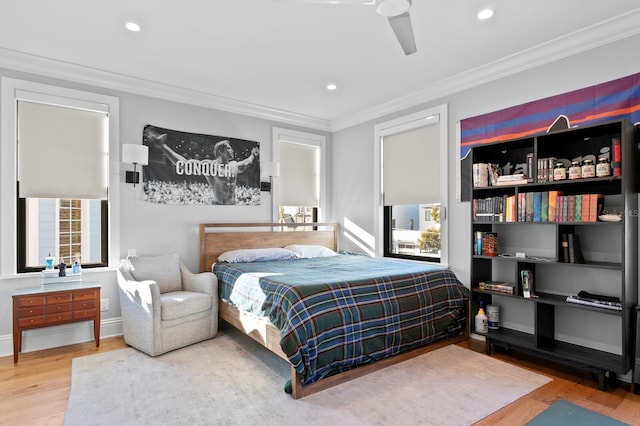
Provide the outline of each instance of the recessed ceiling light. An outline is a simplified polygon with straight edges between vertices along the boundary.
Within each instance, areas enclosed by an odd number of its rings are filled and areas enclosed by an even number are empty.
[[[484,9],[478,12],[477,17],[478,20],[485,20],[490,18],[494,15],[495,11],[492,9],[486,8],[488,9]]]
[[[134,22],[128,22],[125,24],[125,28],[130,31],[133,32],[139,32],[141,29],[140,25]]]
[[[338,86],[334,83],[329,83],[328,85],[327,83],[326,89],[330,91],[334,91],[338,89],[337,88]]]

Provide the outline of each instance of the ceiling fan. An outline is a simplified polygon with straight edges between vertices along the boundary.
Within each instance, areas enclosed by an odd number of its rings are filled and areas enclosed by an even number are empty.
[[[281,2],[304,3],[333,4],[355,4],[375,6],[377,13],[387,17],[389,23],[405,54],[410,55],[417,51],[415,40],[410,19],[409,10],[412,4],[412,0],[275,0]]]

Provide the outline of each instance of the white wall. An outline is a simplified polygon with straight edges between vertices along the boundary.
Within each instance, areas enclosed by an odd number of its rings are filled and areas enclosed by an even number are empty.
[[[585,87],[640,72],[640,56],[635,53],[640,42],[640,35],[624,40],[551,63],[439,99],[433,100],[400,112],[333,133],[333,184],[331,191],[335,214],[333,219],[342,225],[346,220],[354,222],[368,234],[373,234],[376,228],[373,222],[372,212],[376,202],[373,187],[374,174],[372,152],[374,145],[373,126],[378,123],[423,109],[445,103],[449,105],[449,221],[449,265],[465,285],[469,287],[469,278],[471,247],[470,240],[470,203],[455,203],[456,163],[459,157],[457,145],[457,123],[462,119]],[[358,250],[358,246],[348,237],[341,234],[338,247],[345,250]],[[523,319],[522,330],[532,331]],[[610,342],[602,342],[602,348],[609,349]],[[520,318],[511,318],[515,323]],[[596,333],[603,336],[608,333]]]
[[[258,206],[192,206],[155,204],[144,202],[141,184],[136,186],[124,183],[125,170],[130,170],[132,166],[120,164],[120,244],[117,248],[122,256],[126,256],[128,249],[136,249],[138,254],[176,252],[191,270],[197,271],[199,267],[199,224],[203,222],[266,222],[272,220],[271,193],[262,192],[262,204]],[[317,133],[321,132],[258,118],[106,89],[88,86],[0,68],[0,75],[25,80],[117,96],[120,101],[120,143],[141,143],[144,124],[151,124],[166,128],[196,133],[217,135],[259,141],[261,150],[261,162],[272,160],[272,126]],[[23,274],[23,276],[0,276],[0,356],[12,354],[12,316],[11,293],[18,289],[40,285],[38,274]],[[89,322],[38,329],[25,332],[23,343],[25,351],[88,340],[92,340],[92,329]],[[85,268],[83,272],[84,278],[100,282],[102,286],[102,298],[110,298],[110,310],[102,313],[102,337],[121,333],[119,301],[114,269],[97,271]],[[3,157],[0,162],[12,161]]]

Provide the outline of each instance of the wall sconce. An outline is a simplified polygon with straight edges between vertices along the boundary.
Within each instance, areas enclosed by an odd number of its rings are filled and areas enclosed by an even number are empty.
[[[271,191],[272,179],[274,177],[280,177],[280,162],[266,162],[262,167],[262,174],[269,177],[269,182],[261,182],[261,191],[269,192]]]
[[[128,164],[134,164],[134,171],[126,171],[126,176],[125,183],[133,183],[135,185],[140,182],[139,172],[137,170],[137,164],[143,166],[148,164],[148,146],[137,144],[122,144],[122,162]]]

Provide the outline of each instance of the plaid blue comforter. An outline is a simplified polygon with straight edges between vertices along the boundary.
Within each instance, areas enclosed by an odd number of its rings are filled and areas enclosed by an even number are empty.
[[[244,310],[260,316],[266,316],[280,331],[282,349],[299,374],[303,385],[314,382],[326,376],[393,355],[405,350],[426,344],[446,336],[453,329],[461,327],[469,292],[449,269],[417,263],[355,255],[341,255],[331,257],[282,261],[243,263],[216,263],[213,269],[219,280],[220,297]]]

